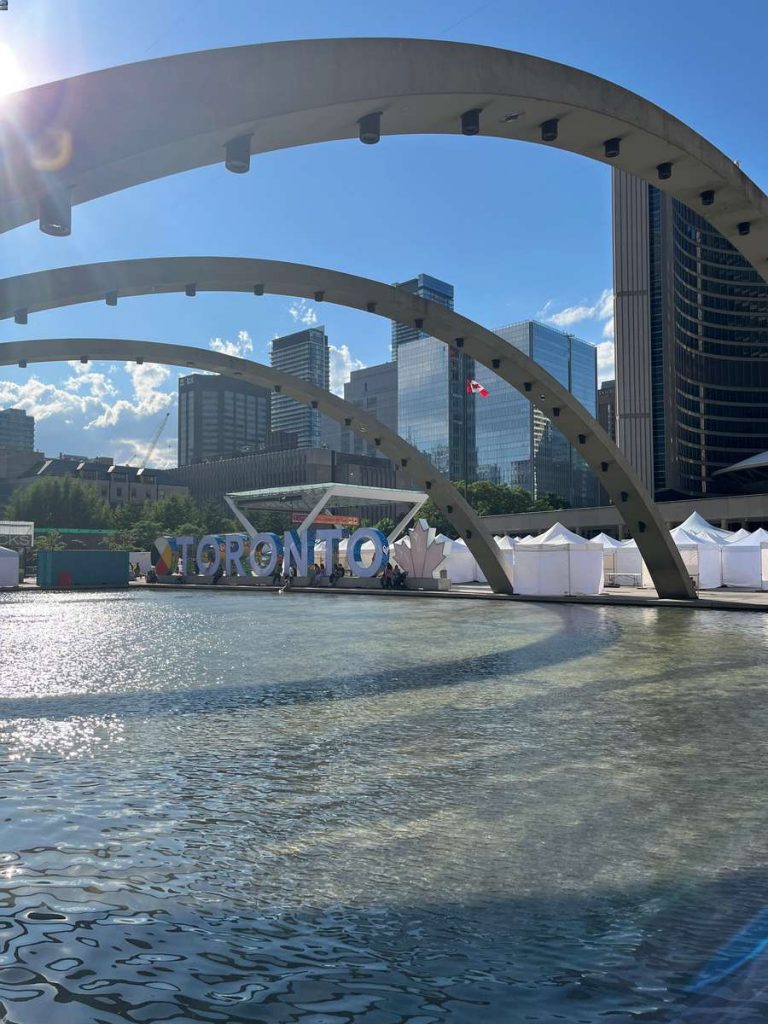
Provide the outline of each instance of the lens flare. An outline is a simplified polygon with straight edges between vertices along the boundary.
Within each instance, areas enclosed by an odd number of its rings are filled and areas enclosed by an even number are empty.
[[[0,97],[27,88],[27,79],[14,53],[8,44],[0,42]]]

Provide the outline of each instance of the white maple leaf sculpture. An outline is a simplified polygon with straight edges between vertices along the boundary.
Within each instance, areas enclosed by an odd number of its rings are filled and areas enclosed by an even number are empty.
[[[420,519],[407,536],[395,542],[393,546],[397,563],[411,578],[437,578],[444,565],[450,549],[450,541],[436,541],[436,529],[429,526],[426,520]]]

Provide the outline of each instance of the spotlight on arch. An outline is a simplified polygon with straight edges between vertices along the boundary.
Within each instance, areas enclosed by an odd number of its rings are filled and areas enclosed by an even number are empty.
[[[68,189],[59,187],[54,190],[48,192],[41,198],[39,206],[39,227],[42,232],[57,237],[65,237],[71,235],[71,197]]]
[[[621,140],[618,138],[612,138],[604,141],[604,152],[607,159],[617,158],[620,154]]]
[[[713,205],[715,200],[715,194],[714,190],[706,190],[701,192],[700,196],[702,203],[702,205],[706,206]]]
[[[380,139],[381,118],[382,114],[379,110],[365,115],[358,120],[359,129],[359,137],[361,142],[368,145],[378,143]]]
[[[464,112],[461,116],[461,133],[467,136],[473,136],[478,134],[480,130],[480,118],[481,110],[477,107]]]
[[[558,131],[559,119],[554,118],[545,121],[540,125],[541,135],[541,140],[544,142],[554,142],[558,137]]]
[[[672,174],[672,162],[662,162],[657,167],[658,180],[667,180],[671,178]]]
[[[737,226],[737,228],[739,235],[744,236],[748,235],[750,232],[750,222],[746,221],[744,222],[740,222]]]
[[[226,169],[233,173],[237,173],[241,174],[249,171],[250,167],[251,154],[250,150],[252,133],[233,138],[225,145],[225,163]]]

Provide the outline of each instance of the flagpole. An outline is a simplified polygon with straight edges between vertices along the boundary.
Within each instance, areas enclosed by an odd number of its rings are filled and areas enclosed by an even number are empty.
[[[466,375],[466,365],[465,367],[465,380],[463,396],[464,405],[463,412],[464,453],[463,454],[464,470],[463,474],[464,478],[464,497],[468,503],[468,382],[469,378]]]

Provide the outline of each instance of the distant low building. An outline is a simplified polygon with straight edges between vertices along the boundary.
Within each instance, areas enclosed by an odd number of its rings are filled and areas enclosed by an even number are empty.
[[[189,493],[186,486],[171,482],[167,470],[145,469],[124,465],[116,465],[110,457],[87,459],[75,457],[42,458],[13,481],[13,491],[18,490],[42,479],[71,477],[93,487],[99,497],[114,507],[126,504],[142,504],[176,496],[185,496]]]
[[[408,486],[403,476],[387,459],[338,452],[330,448],[306,447],[292,450],[248,454],[229,459],[182,467],[168,471],[173,481],[188,488],[191,495],[200,503],[219,502],[226,493],[264,488],[329,482],[352,483],[368,486],[389,487]]]

